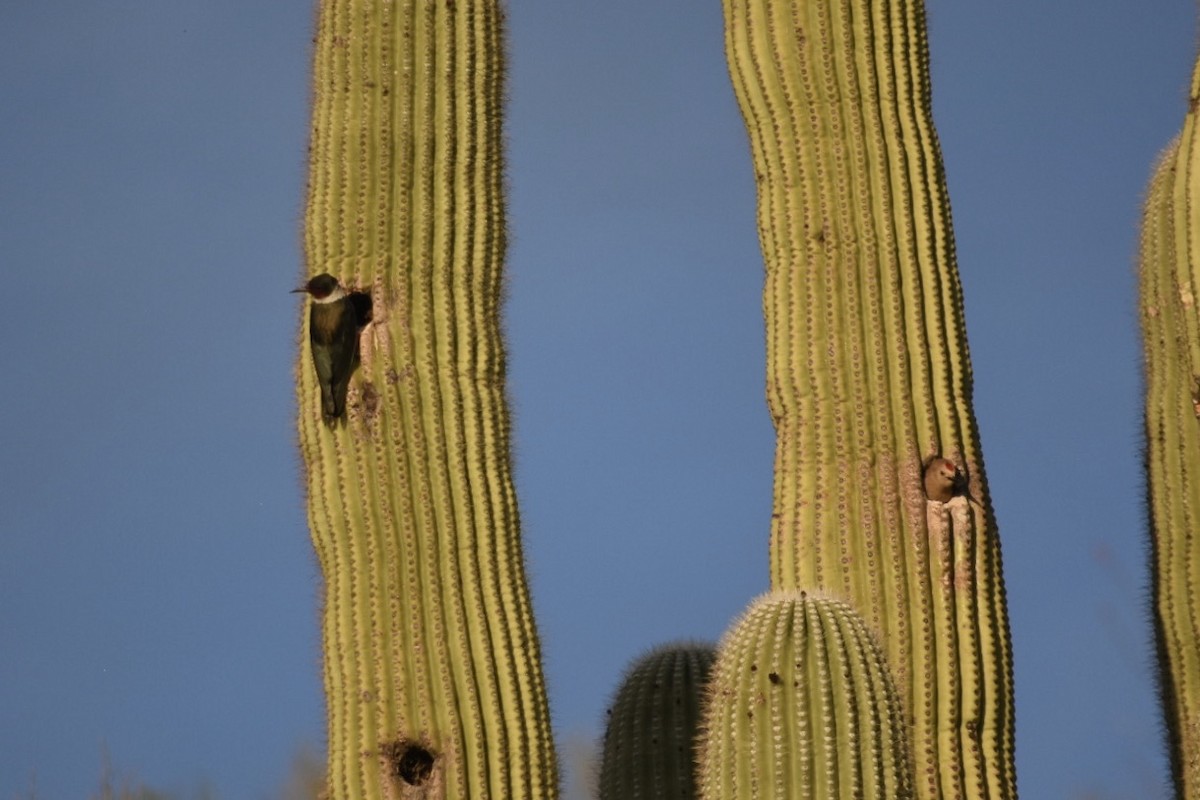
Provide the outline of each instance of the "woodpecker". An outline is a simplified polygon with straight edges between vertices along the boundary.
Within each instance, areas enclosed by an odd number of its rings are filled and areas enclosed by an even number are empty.
[[[924,486],[926,495],[929,500],[941,502],[947,502],[952,498],[960,486],[962,476],[958,468],[952,461],[939,456],[931,459],[926,464],[924,474]]]
[[[310,279],[304,286],[291,291],[298,293],[306,293],[311,297],[309,333],[312,357],[321,391],[322,413],[325,422],[331,424],[344,415],[348,385],[357,357],[359,323],[349,292],[331,275],[323,273]]]

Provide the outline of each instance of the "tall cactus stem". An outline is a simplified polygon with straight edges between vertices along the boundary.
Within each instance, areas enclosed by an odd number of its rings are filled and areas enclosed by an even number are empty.
[[[1200,126],[1195,105],[1200,94],[1200,59],[1193,80],[1193,100],[1180,136],[1167,147],[1154,170],[1144,205],[1139,262],[1140,311],[1144,348],[1145,398],[1144,410],[1146,487],[1149,522],[1154,626],[1158,657],[1158,682],[1175,795],[1180,800],[1200,799],[1200,623],[1200,550],[1195,539],[1200,528],[1200,318],[1196,306],[1200,283],[1196,241],[1200,232],[1200,190],[1195,183],[1200,171]]]
[[[312,123],[304,242],[308,275],[326,272],[372,295],[374,320],[360,336],[361,365],[351,381],[345,421],[330,428],[322,423],[316,382],[304,346],[298,361],[299,440],[306,471],[310,531],[324,579],[323,662],[328,719],[329,795],[340,800],[370,800],[381,797],[495,799],[556,797],[557,779],[539,648],[525,575],[510,461],[504,349],[500,331],[500,283],[505,241],[501,115],[504,71],[502,17],[499,0],[321,0],[314,52]]]
[[[1013,693],[1010,642],[998,538],[971,403],[971,373],[942,160],[932,120],[924,10],[921,0],[724,0],[727,54],[731,76],[748,131],[758,190],[758,227],[764,258],[768,405],[778,434],[769,566],[774,589],[817,588],[849,602],[880,635],[910,722],[920,797],[1010,798],[1015,796]],[[949,502],[925,498],[921,465],[939,454],[953,461],[965,478]]]

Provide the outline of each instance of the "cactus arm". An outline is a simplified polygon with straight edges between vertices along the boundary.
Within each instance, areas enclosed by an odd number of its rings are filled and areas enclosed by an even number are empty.
[[[325,582],[322,622],[331,797],[353,800],[389,796],[487,799],[555,797],[557,780],[538,642],[526,583],[509,455],[509,418],[504,395],[505,358],[499,327],[500,283],[505,244],[502,162],[503,31],[499,4],[493,0],[322,0],[315,42],[313,116],[304,243],[309,273],[329,272],[373,296],[374,321],[361,336],[361,366],[351,382],[346,423],[330,429],[320,423],[317,389],[303,350],[298,361],[299,439],[306,472],[310,530]]]
[[[1200,151],[1195,109],[1187,114],[1181,137],[1168,146],[1155,168],[1145,200],[1139,258],[1140,311],[1144,348],[1145,394],[1145,458],[1150,539],[1153,618],[1158,657],[1160,699],[1176,798],[1200,798],[1200,625],[1200,556],[1193,540],[1200,527],[1200,429],[1200,330],[1197,326],[1194,235],[1200,228],[1194,208]]]
[[[819,588],[851,603],[880,634],[913,727],[920,797],[1015,797],[1011,655],[999,546],[971,404],[971,373],[942,163],[930,110],[928,58],[922,2],[823,0],[725,0],[727,55],[732,81],[748,130],[758,189],[758,227],[765,262],[764,307],[767,329],[767,400],[777,433],[770,561],[773,588]],[[947,503],[925,501],[920,464],[940,452],[969,475],[967,492]]]
[[[913,797],[911,765],[899,699],[880,650],[860,616],[842,602],[798,592],[774,592],[756,600],[722,640],[712,672],[700,746],[698,778],[703,800],[834,800],[851,797],[866,800],[909,800]]]
[[[715,648],[708,644],[681,642],[657,647],[634,661],[618,689],[609,712],[604,739],[599,780],[599,800],[690,800],[696,797],[695,751],[707,681],[715,656]]]

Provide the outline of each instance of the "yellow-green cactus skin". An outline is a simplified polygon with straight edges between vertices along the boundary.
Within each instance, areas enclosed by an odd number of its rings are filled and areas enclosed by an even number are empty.
[[[1200,529],[1200,316],[1196,307],[1200,284],[1196,239],[1200,232],[1200,121],[1197,117],[1197,100],[1200,96],[1200,61],[1192,80],[1192,103],[1179,138],[1167,148],[1156,167],[1145,199],[1140,250],[1140,315],[1143,335],[1145,384],[1145,459],[1151,552],[1151,577],[1161,703],[1176,799],[1200,799],[1200,590],[1200,546],[1196,540]]]
[[[602,753],[599,786],[599,800],[693,800],[698,796],[695,781],[695,751],[708,678],[717,651],[711,644],[681,642],[659,646],[634,661],[620,685],[608,714]]]
[[[503,29],[497,0],[321,0],[314,49],[312,123],[304,242],[308,275],[327,272],[372,295],[374,320],[360,335],[361,365],[351,380],[345,421],[322,423],[319,394],[309,361],[306,330],[298,362],[299,442],[306,468],[309,526],[324,579],[323,666],[328,722],[328,796],[340,800],[410,797],[468,800],[534,800],[557,795],[557,777],[539,648],[525,575],[510,460],[510,424],[505,397],[505,356],[500,330],[501,273],[506,243],[502,153]]]
[[[776,592],[757,599],[721,641],[712,674],[699,751],[701,797],[705,800],[843,800],[909,800],[913,798],[912,767],[899,700],[881,650],[859,615],[845,603],[800,592]]]
[[[942,161],[932,120],[924,8],[920,0],[724,0],[726,50],[732,82],[748,131],[757,184],[759,237],[764,256],[768,403],[777,435],[769,568],[774,589],[817,589],[848,601],[880,636],[910,727],[919,798],[1015,798],[1014,715],[1010,641],[999,544],[971,402],[971,372]],[[952,460],[964,477],[949,501],[926,499],[921,467],[938,454]]]

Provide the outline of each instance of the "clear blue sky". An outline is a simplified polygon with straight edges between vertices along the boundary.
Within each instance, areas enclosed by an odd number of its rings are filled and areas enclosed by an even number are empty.
[[[0,251],[4,286],[0,459],[0,800],[37,786],[42,798],[83,798],[97,785],[104,743],[116,764],[157,787],[185,792],[207,781],[223,798],[270,798],[298,746],[323,742],[316,570],[305,527],[292,417],[300,255],[312,7],[269,0],[17,3],[0,3]],[[525,542],[556,725],[562,735],[595,734],[623,665],[654,643],[686,636],[713,639],[765,584],[773,438],[763,396],[761,273],[746,139],[725,70],[718,1],[670,0],[581,3],[517,0],[510,3],[509,185],[512,240],[506,320]],[[1024,797],[1157,798],[1165,774],[1151,676],[1140,465],[1140,357],[1133,268],[1140,202],[1154,156],[1180,128],[1196,38],[1195,5],[1187,0],[1011,1],[929,0],[934,106],[949,178],[985,459],[1002,536],[1016,662],[1019,782]]]

